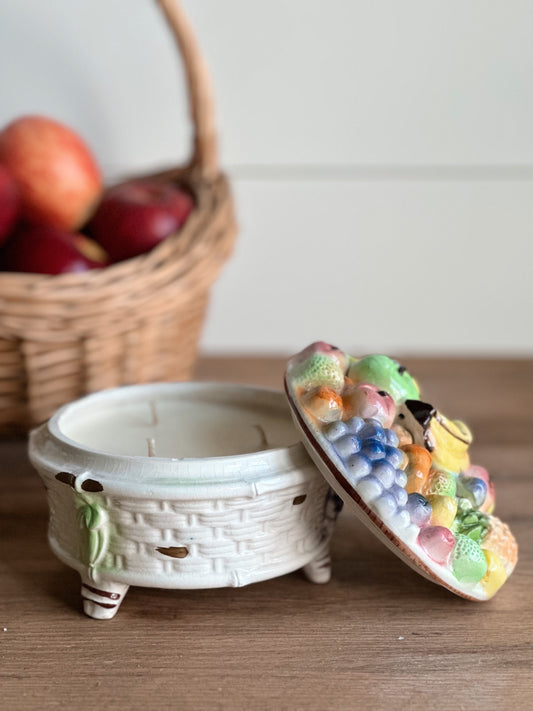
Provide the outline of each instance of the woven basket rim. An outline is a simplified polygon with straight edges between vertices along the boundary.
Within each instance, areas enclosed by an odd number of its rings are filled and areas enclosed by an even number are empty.
[[[178,179],[193,193],[195,204],[186,222],[181,229],[161,242],[147,253],[100,268],[81,272],[54,275],[13,272],[0,272],[2,278],[0,282],[0,300],[4,297],[8,299],[18,291],[39,292],[39,298],[51,293],[56,298],[70,298],[69,289],[92,288],[105,288],[111,282],[125,277],[130,273],[135,272],[136,276],[150,272],[166,259],[171,250],[173,260],[183,255],[195,257],[201,245],[201,237],[192,244],[192,251],[188,250],[191,240],[192,233],[197,231],[199,219],[206,218],[221,201],[230,198],[228,178],[222,172],[214,182],[202,183],[196,178],[189,180],[180,170]],[[3,309],[0,301],[0,316]]]

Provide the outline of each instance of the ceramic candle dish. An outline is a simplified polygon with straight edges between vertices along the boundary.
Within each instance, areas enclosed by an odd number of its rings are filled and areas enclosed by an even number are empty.
[[[196,383],[177,383],[134,386],[96,393],[64,407],[30,435],[30,457],[45,484],[50,508],[49,543],[58,557],[81,574],[85,613],[96,618],[113,618],[130,585],[170,588],[203,588],[245,585],[302,568],[312,582],[326,582],[330,578],[329,540],[340,503],[306,453],[293,426],[283,394],[257,388]]]
[[[493,485],[485,468],[471,464],[469,454],[472,435],[464,423],[449,419],[421,397],[418,385],[405,368],[383,355],[355,358],[330,345],[321,342],[313,344],[292,359],[286,372],[285,385],[294,420],[309,453],[328,482],[344,501],[378,537],[417,572],[463,597],[474,600],[486,600],[493,596],[512,572],[517,560],[517,545],[508,527],[493,515],[495,500]]]

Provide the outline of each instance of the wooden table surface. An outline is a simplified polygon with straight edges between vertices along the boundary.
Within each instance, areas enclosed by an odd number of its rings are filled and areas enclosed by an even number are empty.
[[[376,540],[352,515],[342,513],[332,542],[333,576],[329,585],[312,585],[299,572],[244,588],[197,591],[131,589],[115,620],[97,622],[81,614],[78,576],[53,557],[46,543],[47,509],[44,490],[27,461],[24,441],[0,441],[0,708],[6,711],[61,709],[253,709],[407,709],[533,709],[533,361],[408,359],[403,360],[423,385],[424,397],[449,415],[466,420],[474,430],[473,460],[490,468],[497,487],[497,514],[511,525],[520,545],[520,561],[512,577],[492,602],[470,603],[419,577]],[[198,378],[281,386],[283,359],[211,359],[201,361]]]

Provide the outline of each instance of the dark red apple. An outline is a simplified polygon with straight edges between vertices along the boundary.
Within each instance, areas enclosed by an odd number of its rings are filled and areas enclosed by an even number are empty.
[[[87,258],[76,246],[76,240],[78,236],[53,227],[32,225],[21,225],[11,236],[0,252],[0,268],[5,271],[31,273],[49,274],[54,275],[73,272],[81,272],[106,265]]]
[[[20,198],[18,189],[15,180],[6,168],[0,165],[0,244],[6,240],[14,225],[19,212],[20,204]]]
[[[138,180],[121,184],[106,191],[100,205],[88,226],[88,231],[92,238],[103,246],[113,261],[119,261],[148,252],[163,240],[180,229],[185,222],[193,207],[193,200],[190,194],[182,188],[153,180]]]
[[[23,218],[28,222],[48,225],[67,230],[76,230],[89,218],[101,195],[102,189],[100,172],[92,154],[79,136],[69,128],[58,122],[41,116],[24,116],[10,123],[0,134],[0,161],[11,173],[17,182],[21,196]]]

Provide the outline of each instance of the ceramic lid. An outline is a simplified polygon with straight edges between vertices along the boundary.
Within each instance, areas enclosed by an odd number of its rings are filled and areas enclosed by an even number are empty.
[[[317,341],[289,360],[285,376],[285,389],[295,424],[307,450],[324,477],[344,502],[383,543],[420,574],[465,598],[478,601],[490,599],[510,575],[517,561],[517,544],[507,525],[494,516],[494,487],[486,470],[470,463],[469,451],[472,435],[465,423],[449,419],[430,404],[422,401],[418,384],[404,366],[387,356],[377,355],[356,358],[329,344]]]

